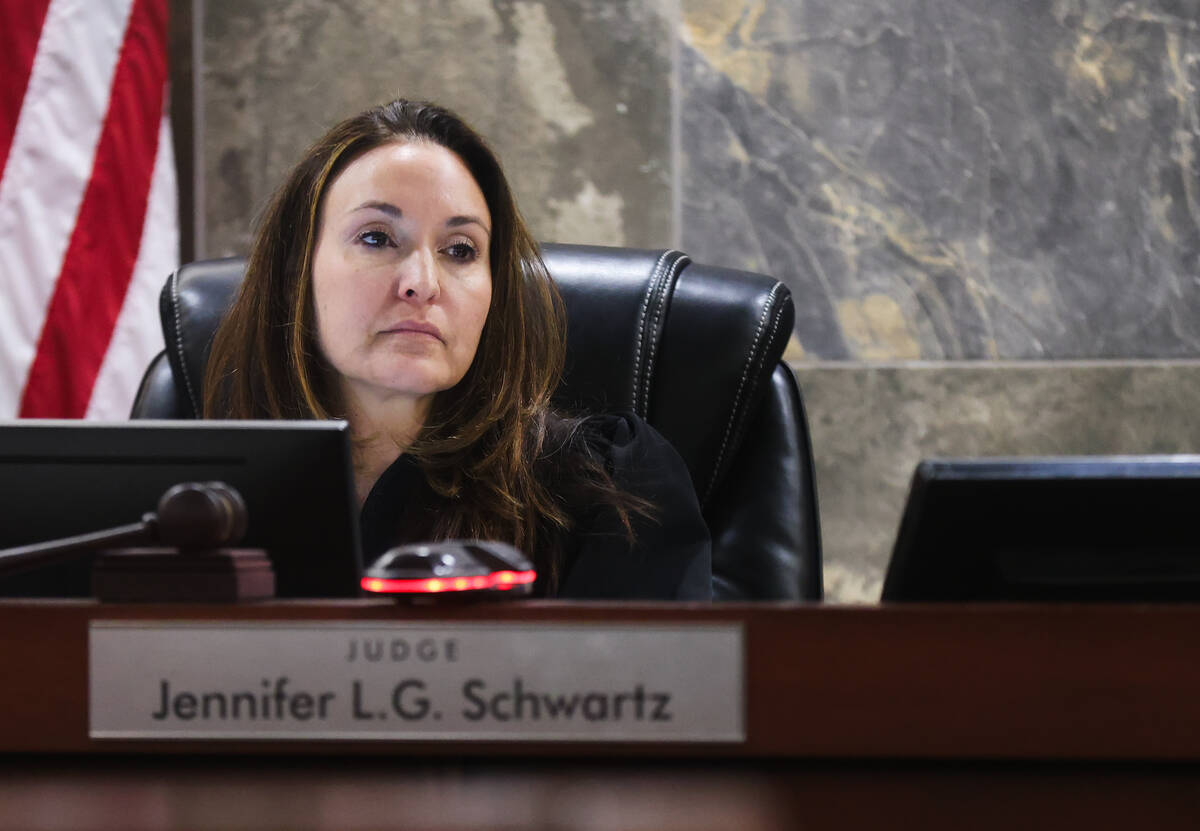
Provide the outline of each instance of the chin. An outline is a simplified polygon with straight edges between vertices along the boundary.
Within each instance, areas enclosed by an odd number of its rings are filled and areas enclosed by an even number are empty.
[[[400,378],[395,377],[379,379],[375,384],[394,393],[415,396],[425,396],[432,395],[449,388],[454,383],[448,383],[444,378],[407,376]]]

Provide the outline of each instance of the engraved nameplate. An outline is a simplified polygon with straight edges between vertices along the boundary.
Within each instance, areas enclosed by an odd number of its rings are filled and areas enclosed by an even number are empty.
[[[740,625],[547,624],[171,623],[92,622],[90,629],[90,734],[91,738],[190,739],[335,739],[649,741],[744,742],[744,639]]]

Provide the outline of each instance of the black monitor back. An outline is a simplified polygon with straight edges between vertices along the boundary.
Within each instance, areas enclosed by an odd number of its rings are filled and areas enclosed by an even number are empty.
[[[266,549],[275,567],[277,594],[282,597],[356,597],[361,569],[351,474],[348,431],[345,422],[153,421],[110,423],[27,420],[0,424],[0,549],[134,523],[154,508],[166,488],[183,481],[225,481],[240,491],[248,506],[248,531],[240,546]],[[0,596],[85,596],[90,594],[90,556],[81,560],[0,579]]]
[[[884,584],[883,601],[1151,601],[1200,600],[1200,456],[1143,456],[1006,459],[949,459],[924,461],[917,467]]]

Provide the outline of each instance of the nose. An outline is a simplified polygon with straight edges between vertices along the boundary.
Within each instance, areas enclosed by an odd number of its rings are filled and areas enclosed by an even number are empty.
[[[397,285],[397,293],[401,298],[414,303],[428,303],[436,299],[440,293],[440,282],[436,260],[432,252],[417,250],[401,264]]]

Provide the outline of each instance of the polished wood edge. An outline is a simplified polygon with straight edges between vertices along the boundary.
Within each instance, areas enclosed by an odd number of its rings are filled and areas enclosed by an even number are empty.
[[[0,659],[8,669],[8,681],[0,687],[0,752],[402,755],[406,756],[621,757],[1128,760],[1200,760],[1200,605],[919,605],[849,606],[773,604],[623,604],[540,601],[422,605],[373,600],[276,601],[228,606],[208,604],[103,604],[92,601],[0,601]],[[746,742],[736,744],[368,741],[100,741],[87,738],[88,624],[93,621],[422,623],[511,622],[738,624],[746,635]]]

